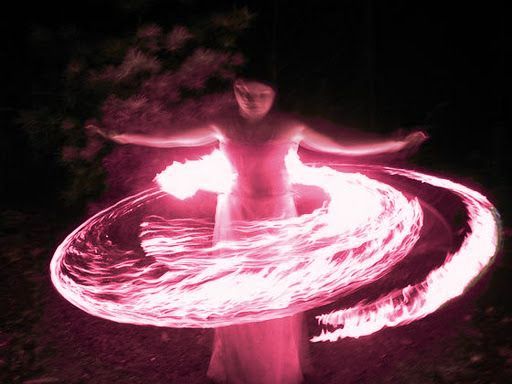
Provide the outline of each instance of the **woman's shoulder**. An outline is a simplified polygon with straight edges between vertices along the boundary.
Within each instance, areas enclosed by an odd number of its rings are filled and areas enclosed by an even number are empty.
[[[216,114],[210,121],[212,126],[215,127],[216,131],[220,133],[224,137],[230,137],[234,135],[240,128],[240,119],[235,109],[227,109],[229,110],[224,110],[220,113]]]
[[[272,117],[272,124],[271,124],[274,128],[274,138],[278,141],[286,141],[288,142],[293,141],[294,137],[298,134],[304,125],[300,118],[295,115],[291,113],[281,112],[276,112]]]
[[[301,123],[301,119],[296,115],[292,113],[288,112],[276,111],[272,111],[269,115],[269,119],[277,124],[284,126],[295,126]]]

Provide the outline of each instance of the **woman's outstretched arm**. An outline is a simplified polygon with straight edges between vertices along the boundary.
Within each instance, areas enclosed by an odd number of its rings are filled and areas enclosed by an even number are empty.
[[[357,141],[338,141],[316,131],[308,127],[301,127],[297,132],[297,140],[301,146],[307,149],[321,152],[346,156],[355,156],[374,155],[397,152],[407,148],[413,148],[417,146],[427,139],[427,135],[420,131],[413,132],[401,139],[385,139],[377,140],[373,139]]]
[[[92,130],[105,138],[121,144],[132,144],[151,147],[165,148],[180,147],[192,147],[212,144],[220,140],[222,136],[219,129],[213,124],[191,129],[185,130],[181,132],[177,132],[167,135],[140,134],[134,133],[109,133],[93,124],[88,124],[85,128]]]

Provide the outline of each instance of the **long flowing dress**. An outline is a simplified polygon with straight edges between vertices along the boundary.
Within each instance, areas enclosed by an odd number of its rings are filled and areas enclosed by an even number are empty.
[[[303,316],[299,314],[294,316],[261,322],[223,327],[215,329],[213,350],[207,376],[216,382],[227,383],[291,384],[303,381],[302,366],[305,357],[304,349],[306,344],[303,329]],[[297,215],[293,197],[291,193],[284,163],[284,158],[293,145],[291,141],[265,140],[246,142],[228,139],[221,146],[238,175],[237,182],[230,194],[218,196],[214,240],[236,240],[237,235],[231,229],[231,223],[236,220],[248,221],[281,217],[292,217]]]

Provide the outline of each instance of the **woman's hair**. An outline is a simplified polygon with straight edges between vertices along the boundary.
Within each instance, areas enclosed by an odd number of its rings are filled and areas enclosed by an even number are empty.
[[[263,84],[273,89],[275,93],[277,90],[276,85],[272,82],[262,79],[255,77],[251,77],[239,76],[235,79],[234,83],[235,85],[237,81],[250,82],[255,82]]]
[[[269,62],[262,61],[260,62],[249,61],[239,72],[237,78],[244,81],[249,81],[258,82],[266,85],[270,87],[275,91],[277,91],[277,83],[276,74],[274,69]]]

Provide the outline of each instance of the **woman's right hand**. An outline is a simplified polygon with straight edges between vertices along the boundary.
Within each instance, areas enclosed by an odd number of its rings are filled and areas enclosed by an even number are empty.
[[[87,124],[86,124],[85,128],[91,132],[99,135],[106,139],[115,141],[120,143],[124,143],[121,139],[120,135],[118,133],[114,132],[107,132],[96,125],[91,123]]]
[[[109,134],[102,129],[97,126],[97,125],[90,123],[85,125],[86,130],[87,130],[92,133],[97,134],[105,138],[110,138]]]

